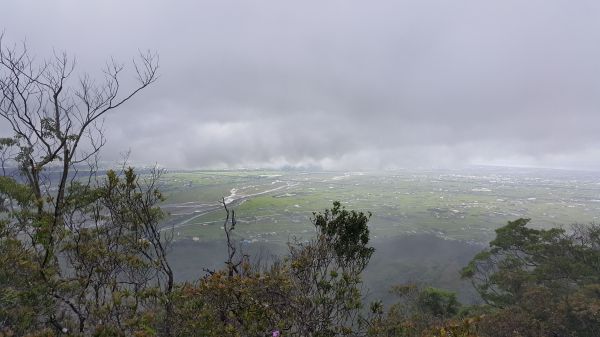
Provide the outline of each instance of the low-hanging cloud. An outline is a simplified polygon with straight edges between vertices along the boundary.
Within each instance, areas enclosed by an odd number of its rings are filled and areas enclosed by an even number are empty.
[[[108,141],[103,157],[115,159],[119,153],[131,148],[134,161],[188,168],[213,167],[244,167],[317,166],[328,169],[375,169],[414,166],[453,166],[471,164],[522,165],[600,169],[599,147],[600,99],[600,4],[594,1],[417,1],[230,1],[116,1],[88,2],[64,0],[48,4],[35,1],[11,1],[3,5],[0,20],[8,38],[25,39],[38,56],[48,55],[53,48],[63,49],[77,56],[79,69],[93,72],[111,56],[126,62],[141,49],[155,49],[161,57],[161,79],[118,112],[108,116],[105,124]]]

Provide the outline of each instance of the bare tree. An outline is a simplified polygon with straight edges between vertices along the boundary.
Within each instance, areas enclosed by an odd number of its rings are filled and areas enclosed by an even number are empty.
[[[54,208],[56,222],[60,221],[68,180],[78,164],[87,163],[96,156],[105,142],[102,126],[102,118],[106,113],[119,107],[157,79],[158,56],[149,52],[140,54],[139,61],[133,61],[138,83],[135,88],[125,93],[121,91],[120,76],[125,68],[113,59],[105,66],[103,83],[98,84],[85,73],[74,80],[75,61],[65,53],[55,53],[51,59],[38,62],[31,56],[25,44],[20,45],[6,46],[4,42],[4,36],[0,34],[0,114],[12,127],[20,151],[17,160],[20,170],[25,176],[35,195],[39,199],[49,191],[44,190],[43,171],[50,165],[57,165],[61,168],[57,189],[50,206]],[[85,142],[87,149],[81,149]]]
[[[114,173],[105,178],[99,174],[98,155],[105,142],[103,120],[107,113],[121,106],[157,80],[158,56],[150,52],[141,53],[133,63],[136,85],[126,90],[121,85],[125,67],[112,59],[105,65],[102,81],[96,81],[86,74],[77,75],[75,60],[64,53],[54,53],[51,58],[39,61],[32,56],[25,43],[7,45],[3,33],[0,37],[0,116],[12,127],[13,137],[3,138],[1,143],[3,177],[13,180],[0,181],[0,202],[8,201],[11,207],[10,234],[25,258],[35,266],[35,279],[27,279],[40,284],[51,300],[52,310],[38,315],[39,325],[55,327],[58,333],[69,331],[71,321],[77,322],[73,329],[83,334],[93,327],[114,321],[122,328],[125,323],[123,314],[135,315],[143,305],[143,290],[157,286],[164,295],[166,314],[165,335],[169,335],[172,307],[168,296],[173,288],[173,273],[166,259],[167,242],[158,227],[161,214],[157,204],[162,198],[155,185],[161,175],[157,169],[142,179],[128,169],[122,170],[123,178]],[[21,178],[10,178],[6,166],[13,163]],[[17,190],[11,186],[20,183],[27,188]],[[124,296],[133,290],[136,296]],[[120,300],[127,297],[127,306]],[[23,198],[24,190],[31,195]],[[5,206],[1,211],[10,211]]]
[[[226,212],[226,216],[224,222],[223,227],[226,237],[226,242],[228,253],[228,257],[226,263],[229,277],[242,274],[242,271],[240,267],[244,262],[248,263],[249,256],[241,251],[238,255],[238,249],[232,239],[232,233],[235,228],[237,221],[235,215],[235,210],[229,210],[226,203],[224,197],[220,202]]]

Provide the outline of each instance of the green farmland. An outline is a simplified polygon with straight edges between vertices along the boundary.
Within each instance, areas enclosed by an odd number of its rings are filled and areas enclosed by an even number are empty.
[[[328,208],[335,199],[350,209],[372,212],[371,229],[373,238],[412,234],[430,233],[440,237],[468,241],[485,242],[493,238],[493,230],[509,221],[521,217],[531,218],[533,226],[551,226],[575,223],[587,223],[596,221],[600,215],[600,179],[589,173],[546,170],[484,168],[470,171],[417,171],[359,172],[235,171],[200,171],[170,172],[163,177],[163,190],[167,199],[162,207],[170,214],[164,228],[173,228],[176,239],[192,238],[197,241],[209,241],[221,237],[224,212],[218,203],[224,197],[230,208],[235,209],[239,225],[237,233],[242,240],[284,242],[309,235],[311,231],[310,219],[312,212]]]

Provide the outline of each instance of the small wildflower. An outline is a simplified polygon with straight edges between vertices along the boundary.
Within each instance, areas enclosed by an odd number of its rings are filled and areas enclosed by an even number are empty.
[[[274,332],[273,330],[272,337],[280,337],[280,332],[279,330],[275,330]]]

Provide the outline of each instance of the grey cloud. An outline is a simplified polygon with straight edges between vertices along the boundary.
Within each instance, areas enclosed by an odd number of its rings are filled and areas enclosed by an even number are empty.
[[[600,169],[600,157],[596,155],[600,139],[596,126],[600,124],[600,4],[594,1],[384,1],[212,1],[119,1],[85,2],[64,0],[52,3],[10,0],[0,15],[7,36],[15,40],[25,38],[38,55],[48,54],[52,47],[77,54],[80,68],[93,71],[110,55],[126,62],[140,49],[155,49],[161,56],[161,79],[118,113],[108,116],[106,158],[116,158],[118,153],[131,147],[133,159],[178,167],[251,167],[287,165],[319,165],[326,168],[384,168],[423,165],[503,164]]]

